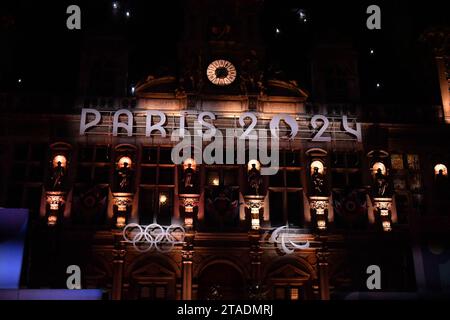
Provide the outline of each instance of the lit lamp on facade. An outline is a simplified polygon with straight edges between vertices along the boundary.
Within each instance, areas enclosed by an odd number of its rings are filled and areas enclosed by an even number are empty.
[[[47,225],[50,226],[55,226],[57,222],[57,215],[53,214],[50,214],[47,219]]]
[[[162,206],[166,205],[168,198],[166,194],[162,193],[161,193],[159,197],[159,202],[161,206]]]
[[[193,218],[190,216],[186,216],[184,220],[184,223],[187,228],[189,228],[193,227]]]
[[[434,168],[435,177],[437,178],[442,177],[446,177],[448,176],[448,172],[447,167],[443,164],[437,164]]]
[[[52,164],[54,168],[58,166],[59,165],[64,168],[65,168],[67,164],[67,160],[65,156],[63,155],[56,155],[53,159]]]
[[[125,167],[130,167],[132,165],[132,161],[130,157],[124,156],[120,158],[117,165],[118,165],[118,168],[121,169]]]
[[[387,171],[386,166],[381,162],[376,162],[372,167],[372,176],[374,176],[378,173],[380,173],[384,175],[386,175]]]
[[[319,219],[318,217],[317,222],[317,228],[320,230],[326,230],[326,220],[324,219]]]
[[[118,216],[116,220],[116,226],[117,228],[121,228],[125,227],[126,223],[126,218],[123,216]]]
[[[391,231],[392,230],[391,226],[391,222],[389,221],[383,221],[382,224],[383,230],[387,232]]]
[[[183,170],[185,170],[189,168],[190,168],[195,171],[196,169],[196,161],[194,159],[190,158],[189,158],[185,160],[184,159],[183,166]]]

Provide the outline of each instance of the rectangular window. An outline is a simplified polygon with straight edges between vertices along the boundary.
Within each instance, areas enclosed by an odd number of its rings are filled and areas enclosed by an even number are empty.
[[[110,147],[105,145],[97,145],[95,146],[80,146],[78,153],[78,163],[76,181],[83,184],[94,182],[97,184],[110,184],[111,168],[111,154]]]
[[[140,201],[139,212],[140,220],[142,224],[147,224],[155,222],[164,225],[170,225],[172,219],[174,199],[175,172],[176,168],[172,163],[171,158],[171,148],[165,147],[143,147],[142,152],[140,170],[140,186],[139,203]]]
[[[360,154],[356,152],[351,152],[345,153],[341,152],[337,152],[332,155],[331,165],[332,189],[360,189],[362,186],[362,177],[360,169]]]
[[[300,163],[300,151],[284,150],[280,151],[280,162],[281,166],[276,174],[269,176],[269,207],[263,210],[269,209],[269,213],[271,226],[281,226],[287,223],[292,226],[301,227],[303,224],[303,199],[302,176],[304,171]]]

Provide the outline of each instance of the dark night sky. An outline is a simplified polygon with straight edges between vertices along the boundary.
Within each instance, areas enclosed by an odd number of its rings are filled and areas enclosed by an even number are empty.
[[[183,32],[183,1],[145,1],[121,0],[118,15],[113,14],[112,1],[99,0],[83,1],[41,1],[19,0],[0,3],[0,39],[1,43],[0,78],[0,91],[17,90],[76,94],[80,63],[79,59],[82,40],[88,35],[99,33],[122,34],[127,40],[130,55],[128,83],[134,83],[163,66],[175,69],[177,56],[176,45]],[[300,80],[301,85],[308,89],[310,85],[307,80],[308,66],[308,53],[312,43],[326,35],[334,37],[336,33],[342,38],[350,40],[359,54],[361,84],[363,95],[369,95],[374,82],[382,81],[385,99],[395,100],[399,92],[418,91],[424,84],[424,77],[432,77],[431,63],[424,47],[418,40],[420,32],[432,25],[448,25],[448,11],[444,1],[433,0],[424,2],[410,1],[285,1],[271,0],[264,2],[262,21],[263,37],[267,46],[268,59],[279,61],[288,78]],[[366,15],[365,10],[369,4],[378,4],[382,9],[382,31],[370,31],[365,28]],[[82,10],[82,31],[70,31],[66,29],[66,7],[71,4],[79,4]],[[306,9],[308,20],[306,24],[299,21],[292,12],[294,7]],[[426,93],[413,98],[429,102],[431,96]],[[376,50],[376,57],[368,57],[370,47]],[[124,10],[129,10],[132,15],[128,20],[124,17]],[[275,37],[274,31],[277,27],[283,32]],[[18,78],[24,79],[18,88]]]

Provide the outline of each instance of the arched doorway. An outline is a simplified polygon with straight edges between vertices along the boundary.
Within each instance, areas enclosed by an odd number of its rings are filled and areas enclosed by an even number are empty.
[[[244,276],[242,274],[236,267],[229,263],[221,262],[217,262],[209,265],[202,270],[198,278],[198,300],[228,300],[243,299],[246,297]]]

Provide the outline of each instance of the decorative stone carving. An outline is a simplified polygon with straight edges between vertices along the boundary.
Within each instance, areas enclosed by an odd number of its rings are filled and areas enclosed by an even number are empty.
[[[254,230],[259,230],[260,228],[260,210],[263,208],[264,204],[264,198],[265,197],[261,196],[247,195],[249,196],[245,196],[245,204],[248,209],[250,209],[251,221],[251,229]]]
[[[327,219],[326,212],[328,209],[329,202],[329,198],[325,197],[313,196],[314,197],[310,197],[310,207],[315,215],[317,227],[320,230],[325,230],[327,226]]]
[[[113,203],[116,207],[117,206],[119,212],[123,212],[128,210],[126,209],[130,206],[131,206],[133,199],[133,194],[123,193],[114,193],[113,196]]]
[[[384,231],[390,231],[392,230],[391,223],[392,225],[391,216],[391,212],[393,203],[393,199],[391,198],[374,198],[374,206],[379,214],[380,216],[382,226]]]
[[[194,210],[197,206],[198,207],[200,195],[198,194],[180,194],[179,197],[180,203],[184,208],[184,214],[185,212],[184,221],[184,225],[188,230],[192,228],[193,228],[194,220]]]
[[[50,207],[50,210],[55,211],[59,210],[61,207],[65,202],[65,197],[66,193],[65,192],[55,191],[48,191],[50,192],[46,192],[46,200]]]

